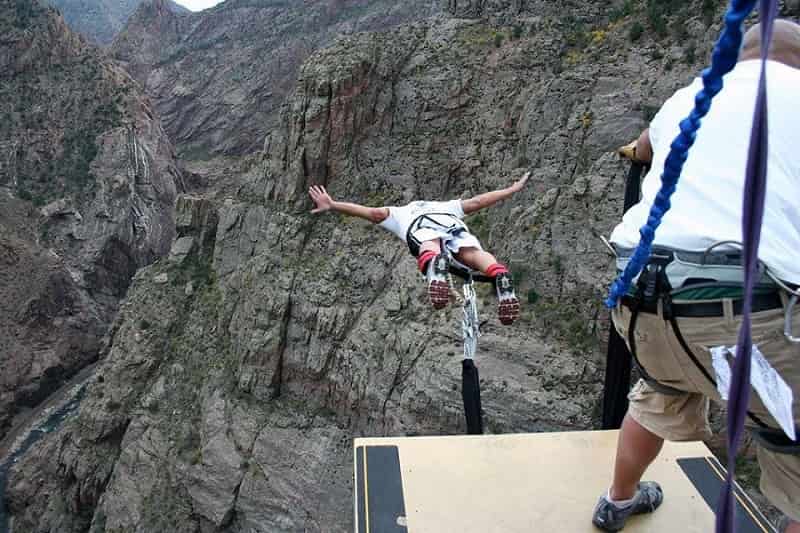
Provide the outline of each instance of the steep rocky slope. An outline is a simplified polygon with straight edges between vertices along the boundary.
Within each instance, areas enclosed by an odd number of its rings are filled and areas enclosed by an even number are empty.
[[[168,250],[174,231],[172,217],[177,173],[172,148],[146,100],[126,73],[101,57],[67,28],[55,11],[33,2],[0,1],[0,194],[0,438],[18,410],[35,405],[64,380],[96,357],[99,343],[134,272]]]
[[[480,192],[509,182],[528,168],[536,169],[530,188],[502,206],[467,220],[474,231],[516,271],[525,308],[521,322],[503,329],[494,317],[488,289],[481,289],[484,329],[479,358],[487,426],[494,432],[592,428],[597,417],[602,361],[598,343],[608,324],[600,299],[611,276],[609,261],[596,235],[607,234],[619,215],[623,170],[611,150],[638,133],[659,103],[697,71],[719,26],[708,27],[699,0],[666,17],[633,3],[607,13],[606,3],[582,3],[580,9],[559,13],[550,4],[495,1],[455,5],[459,18],[441,17],[379,33],[350,35],[311,55],[264,145],[264,153],[238,181],[237,193],[216,201],[185,196],[178,202],[177,235],[170,257],[138,272],[111,335],[108,350],[76,419],[40,443],[18,466],[7,493],[16,531],[351,531],[351,438],[357,435],[457,433],[463,430],[458,388],[460,352],[457,309],[434,313],[428,310],[419,277],[402,244],[364,222],[335,216],[311,217],[305,192],[309,184],[324,183],[335,196],[375,205],[401,202],[415,197],[448,198]]]
[[[51,5],[61,12],[70,28],[84,35],[92,42],[102,45],[109,45],[124,26],[127,20],[133,13],[142,0],[45,0],[44,3]],[[167,3],[174,12],[188,14],[189,10],[169,0]]]
[[[281,0],[229,0],[211,9],[186,16],[178,16],[166,7],[164,0],[146,0],[112,46],[112,52],[145,88],[154,101],[167,130],[183,158],[196,162],[197,172],[213,182],[230,175],[230,166],[239,163],[233,158],[218,160],[220,156],[237,156],[262,150],[264,136],[275,127],[279,107],[293,86],[301,63],[316,49],[341,34],[380,29],[429,16],[440,9],[436,0],[413,0],[397,2],[386,0],[315,0],[311,2],[289,2]]]

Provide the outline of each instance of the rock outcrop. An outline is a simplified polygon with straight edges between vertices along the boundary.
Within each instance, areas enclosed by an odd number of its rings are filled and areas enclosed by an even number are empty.
[[[91,42],[101,45],[109,45],[124,26],[127,20],[131,16],[142,0],[44,0],[44,2],[58,9],[63,15],[71,29],[82,34]],[[169,0],[167,4],[174,11],[178,13],[189,13],[187,9]]]
[[[429,16],[439,10],[438,3],[430,0],[412,0],[403,2],[355,0],[318,0],[307,2],[229,0],[203,12],[182,16],[174,13],[164,0],[145,0],[112,45],[112,52],[143,86],[155,103],[167,130],[182,158],[195,162],[213,180],[220,174],[230,174],[231,159],[214,164],[209,161],[222,156],[239,156],[261,151],[265,134],[274,128],[281,103],[293,87],[300,65],[317,48],[332,41],[337,35],[381,29]]]
[[[1,437],[17,412],[36,404],[67,378],[97,357],[100,342],[135,271],[168,251],[174,233],[173,208],[179,174],[174,161],[173,150],[148,102],[125,71],[98,56],[95,50],[69,30],[55,11],[33,2],[0,2],[0,189],[0,424]]]

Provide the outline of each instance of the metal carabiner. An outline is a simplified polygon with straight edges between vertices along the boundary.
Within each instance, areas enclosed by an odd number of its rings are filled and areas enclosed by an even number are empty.
[[[744,246],[742,242],[734,240],[724,240],[722,241],[717,241],[713,243],[704,250],[701,258],[700,265],[703,266],[705,265],[708,255],[715,249],[721,246],[726,245],[736,245],[742,250]]]
[[[797,290],[790,287],[771,272],[767,266],[764,271],[773,281],[777,286],[788,294],[789,300],[784,313],[784,329],[783,333],[785,338],[790,342],[796,344],[800,344],[800,337],[794,337],[792,329],[792,315],[795,306],[800,299],[800,291]]]

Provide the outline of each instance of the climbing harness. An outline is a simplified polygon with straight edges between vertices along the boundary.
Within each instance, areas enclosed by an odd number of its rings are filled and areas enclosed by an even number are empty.
[[[463,221],[448,213],[427,213],[416,217],[409,226],[406,235],[406,241],[412,255],[416,257],[419,253],[420,247],[423,241],[438,237],[438,235],[445,234],[456,237],[463,232],[468,231],[468,228]],[[435,233],[426,239],[418,238],[419,231],[430,230]]]
[[[438,233],[456,238],[462,233],[470,231],[463,221],[448,213],[428,213],[419,216],[412,221],[406,233],[406,242],[412,256],[418,257],[422,242],[416,235],[421,230],[432,230]],[[494,279],[473,270],[455,260],[447,246],[442,242],[442,252],[448,254],[450,261],[450,272],[465,280],[471,279],[472,281],[493,283]],[[439,236],[435,238],[443,238]]]
[[[685,353],[709,382],[716,388],[717,382],[697,359],[684,338],[676,321],[677,317],[724,317],[724,304],[720,301],[692,301],[686,296],[693,293],[709,295],[707,299],[721,299],[723,293],[735,294],[742,292],[741,269],[730,269],[731,265],[741,267],[741,252],[715,252],[714,250],[724,245],[742,246],[741,242],[728,240],[713,243],[703,251],[691,252],[654,248],[654,253],[637,282],[636,296],[625,295],[621,302],[632,310],[628,341],[633,362],[645,381],[657,391],[667,395],[683,393],[657,382],[649,375],[637,358],[634,331],[638,312],[660,313],[670,325],[675,336]],[[757,312],[785,308],[783,333],[788,342],[795,343],[799,340],[792,336],[793,302],[799,293],[777,277],[766,264],[758,260],[758,271],[762,273],[759,284],[754,286],[750,312]],[[691,277],[686,277],[687,267],[683,266],[677,277],[680,282],[674,290],[671,283],[675,278],[669,271],[669,266],[679,257],[685,261],[691,260],[701,267],[710,267],[710,271],[699,270],[701,277],[718,274],[729,275],[729,280],[701,279],[701,282],[682,286],[685,280],[693,281]],[[754,414],[748,411],[748,415],[764,434],[775,430],[769,427]],[[743,300],[738,299],[731,301],[734,315],[743,315]],[[799,450],[790,453],[800,453],[800,443],[789,444],[783,443],[782,448]],[[779,291],[784,291],[790,295],[789,304],[785,305]],[[622,250],[618,258],[629,256],[629,250]],[[722,269],[713,270],[713,265],[723,265]],[[768,440],[764,437],[765,442],[775,441],[776,436]]]
[[[656,247],[644,270],[637,281],[637,288],[633,296],[627,295],[622,298],[622,303],[632,311],[628,329],[628,341],[633,362],[643,379],[656,391],[666,395],[683,395],[684,391],[664,385],[652,377],[640,362],[637,355],[635,331],[638,316],[642,312],[660,315],[669,324],[674,335],[685,354],[696,368],[716,390],[718,384],[714,378],[697,358],[683,336],[676,319],[680,317],[712,317],[725,315],[722,302],[698,302],[676,303],[676,296],[688,290],[707,289],[733,289],[741,285],[722,282],[705,283],[673,289],[666,268],[675,260],[677,252]],[[782,304],[776,293],[773,291],[754,297],[752,312],[780,308]],[[769,427],[754,414],[747,410],[747,414],[754,423],[763,429]],[[738,305],[738,314],[741,314],[741,305]],[[733,305],[735,314],[737,310],[737,305]],[[725,254],[725,260],[731,258]],[[710,249],[704,253],[710,253]]]
[[[672,303],[665,308],[674,312],[674,317],[687,316],[723,316],[722,302],[686,303],[673,303],[689,293],[704,292],[709,300],[723,294],[741,292],[743,278],[741,245],[740,241],[726,240],[713,243],[704,250],[696,252],[670,250],[683,265],[678,266],[672,261],[665,269],[669,281],[678,288],[667,295]],[[675,389],[659,383],[648,374],[637,358],[635,340],[630,334],[627,345],[611,323],[607,350],[602,419],[602,429],[619,429],[628,407],[627,395],[630,388],[631,368],[635,367],[644,380],[648,382],[652,388],[665,394],[674,394]],[[776,276],[768,266],[760,262],[758,270],[762,275],[756,288],[759,292],[754,298],[753,312],[782,307],[778,288],[787,294],[788,302],[785,306],[783,334],[789,342],[800,343],[800,338],[792,335],[792,317],[795,305],[800,298],[800,289],[791,287]],[[631,160],[626,184],[623,214],[639,201],[642,174],[648,170],[642,162]],[[618,269],[623,271],[628,260],[633,254],[633,250],[615,247],[600,235],[603,244],[617,261]],[[689,357],[694,358],[674,319],[668,319],[677,338]],[[651,302],[638,310],[657,314],[657,303]],[[697,360],[693,362],[709,381],[717,385]],[[733,307],[734,314],[741,315],[741,300],[735,300]],[[723,246],[736,246],[737,250],[715,251]],[[780,435],[764,439],[765,445],[780,438]],[[750,430],[765,432],[774,431],[764,426]],[[635,329],[635,314],[628,328],[630,333]],[[623,298],[623,302],[631,303],[633,295]],[[796,449],[798,445],[791,447],[784,443],[782,449]],[[691,286],[682,287],[685,281],[691,281]],[[731,266],[740,267],[732,271]]]

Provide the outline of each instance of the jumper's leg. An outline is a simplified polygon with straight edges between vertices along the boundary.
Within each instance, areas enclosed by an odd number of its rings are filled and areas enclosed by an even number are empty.
[[[496,258],[492,254],[474,247],[464,247],[459,249],[455,256],[458,261],[472,269],[488,275],[488,269],[493,265],[498,263]]]
[[[498,316],[502,324],[510,325],[519,317],[520,311],[519,302],[514,292],[513,281],[510,273],[506,267],[498,262],[492,254],[474,247],[462,247],[456,255],[456,259],[463,264],[488,276],[495,278],[495,284],[498,300]]]

